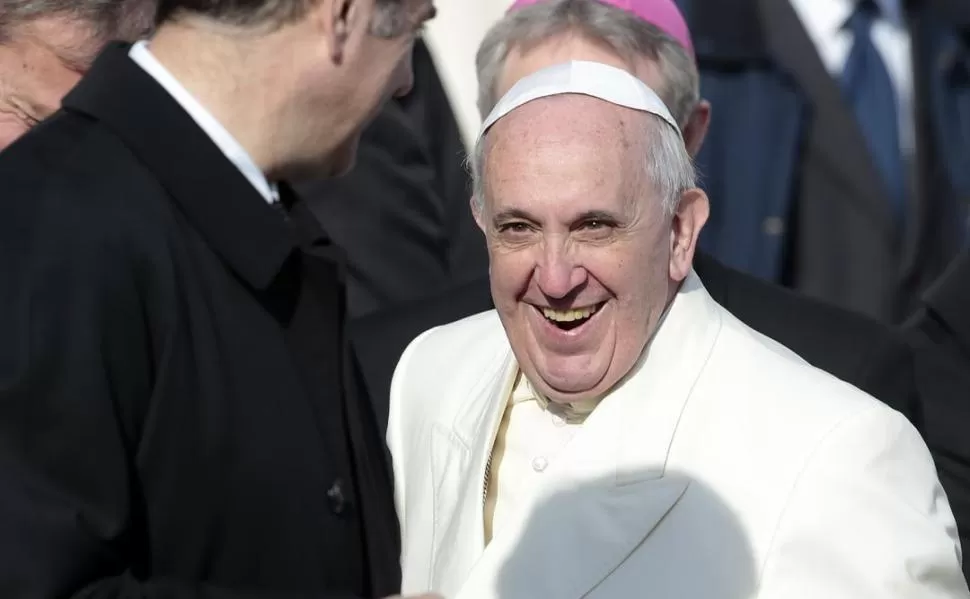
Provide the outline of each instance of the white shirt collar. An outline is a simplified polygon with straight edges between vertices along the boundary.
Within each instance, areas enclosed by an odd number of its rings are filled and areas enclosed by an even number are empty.
[[[248,153],[230,133],[225,129],[207,109],[200,104],[154,56],[149,50],[147,42],[143,40],[133,44],[128,56],[161,85],[209,137],[213,142],[250,182],[270,205],[279,201],[279,193],[276,185],[269,182]]]

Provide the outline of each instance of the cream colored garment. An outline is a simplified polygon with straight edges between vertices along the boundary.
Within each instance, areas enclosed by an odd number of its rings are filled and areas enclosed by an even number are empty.
[[[388,444],[393,457],[395,500],[401,527],[403,594],[433,591],[451,599],[625,599],[630,597],[740,599],[970,599],[960,567],[961,551],[956,526],[925,443],[906,418],[858,390],[810,366],[783,347],[753,331],[715,303],[693,272],[685,281],[644,354],[643,366],[615,387],[540,476],[529,496],[486,546],[483,527],[486,465],[519,369],[501,321],[494,310],[422,333],[405,351],[396,370],[390,393]]]
[[[520,371],[494,442],[487,477],[485,508],[485,538],[487,544],[495,533],[501,532],[505,524],[513,519],[543,474],[573,437],[594,404],[590,403],[580,408],[581,414],[571,417],[564,415],[562,408],[543,399],[534,391],[526,378]]]

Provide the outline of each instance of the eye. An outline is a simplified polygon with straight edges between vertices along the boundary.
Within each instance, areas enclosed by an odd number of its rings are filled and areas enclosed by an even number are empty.
[[[591,219],[583,223],[582,228],[595,231],[603,229],[609,226],[605,221],[596,219]]]
[[[506,233],[511,233],[515,234],[528,232],[530,228],[528,224],[523,222],[502,223],[498,228],[499,232]]]

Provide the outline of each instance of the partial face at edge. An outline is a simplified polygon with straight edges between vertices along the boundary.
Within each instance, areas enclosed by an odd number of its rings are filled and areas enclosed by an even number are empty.
[[[670,290],[671,223],[645,176],[643,138],[649,116],[586,96],[564,95],[532,101],[499,121],[489,134],[484,176],[487,198],[478,219],[486,234],[490,256],[493,299],[521,368],[540,391],[556,402],[575,402],[603,395],[634,366],[666,305]]]
[[[402,0],[403,30],[393,37],[381,37],[370,29],[378,9],[374,0],[343,0],[335,3],[353,5],[361,13],[358,19],[347,18],[348,28],[352,22],[355,33],[335,31],[338,43],[336,60],[344,61],[343,67],[348,77],[348,99],[356,114],[350,115],[349,124],[353,129],[346,141],[335,151],[331,161],[331,175],[343,174],[350,170],[354,164],[360,134],[391,98],[404,96],[412,89],[414,79],[412,61],[414,43],[425,22],[434,16],[435,10],[432,0]],[[343,42],[338,42],[341,35],[346,36]],[[340,15],[337,15],[338,30],[340,26]]]
[[[83,75],[80,65],[69,64],[60,54],[82,55],[85,59],[85,68],[98,51],[101,45],[89,27],[70,19],[59,17],[47,17],[22,26],[14,32],[12,39],[0,46],[0,151],[60,108],[62,98],[74,87]]]

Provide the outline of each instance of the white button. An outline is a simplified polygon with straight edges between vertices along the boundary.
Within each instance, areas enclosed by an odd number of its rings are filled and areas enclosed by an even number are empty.
[[[784,233],[785,227],[784,221],[780,217],[774,216],[764,218],[763,225],[763,232],[768,235],[773,236],[778,236]]]
[[[544,457],[540,456],[532,459],[532,466],[535,472],[543,472],[548,465],[548,460]]]

